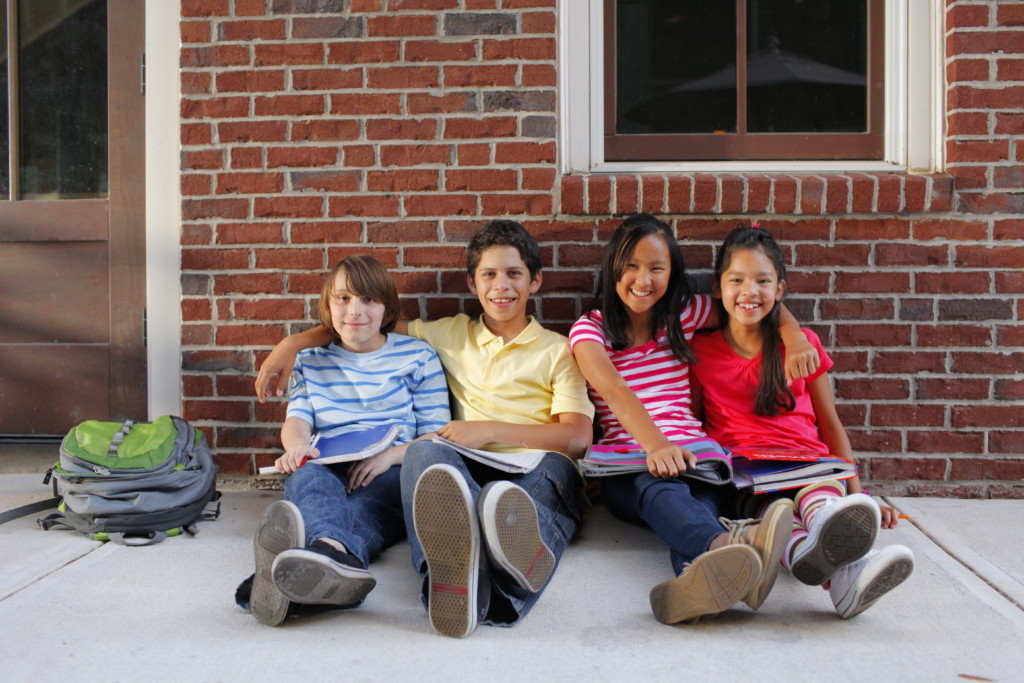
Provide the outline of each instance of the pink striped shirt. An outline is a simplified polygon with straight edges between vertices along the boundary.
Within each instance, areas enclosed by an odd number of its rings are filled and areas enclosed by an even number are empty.
[[[616,351],[612,349],[604,334],[602,312],[596,309],[582,317],[572,326],[569,337],[572,349],[581,341],[594,341],[603,345],[612,362],[627,384],[639,398],[655,423],[670,440],[678,442],[705,437],[700,421],[692,414],[688,365],[679,361],[673,354],[664,329],[655,338],[642,346]],[[632,445],[638,443],[623,427],[606,403],[588,383],[588,393],[596,409],[597,422],[602,434],[599,444]],[[693,295],[690,302],[679,318],[686,341],[691,340],[695,331],[705,324],[712,310],[713,300],[709,295]]]

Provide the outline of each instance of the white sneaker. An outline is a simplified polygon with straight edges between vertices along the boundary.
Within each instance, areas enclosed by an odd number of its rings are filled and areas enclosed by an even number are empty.
[[[488,483],[482,491],[478,504],[480,523],[490,559],[512,577],[522,587],[532,592],[538,592],[545,586],[552,575],[556,563],[553,553],[544,542],[540,531],[536,505],[527,493],[521,487],[504,480]]]
[[[821,585],[840,569],[864,556],[874,544],[881,522],[881,513],[877,503],[869,496],[858,493],[839,498],[829,498],[813,518],[813,523],[791,562],[791,574],[801,582],[810,585]]]
[[[845,619],[853,617],[867,609],[882,596],[903,582],[913,572],[914,560],[912,551],[904,545],[891,545],[879,550],[873,550],[865,556],[841,569],[832,577],[829,592],[839,616]]]

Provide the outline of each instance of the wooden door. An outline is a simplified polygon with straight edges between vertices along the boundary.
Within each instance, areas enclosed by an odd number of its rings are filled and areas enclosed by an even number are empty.
[[[144,338],[145,275],[143,46],[144,42],[144,3],[138,0],[6,0],[6,86],[8,106],[5,136],[9,162],[0,205],[0,436],[10,441],[61,434],[83,419],[145,419],[147,398]]]

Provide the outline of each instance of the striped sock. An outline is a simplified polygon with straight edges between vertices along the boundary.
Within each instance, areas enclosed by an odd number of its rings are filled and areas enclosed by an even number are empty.
[[[798,515],[794,515],[792,532],[785,551],[781,559],[781,564],[787,571],[792,569],[792,559],[808,535],[807,529]]]
[[[834,480],[826,480],[806,487],[799,492],[796,497],[797,515],[800,519],[805,529],[810,529],[813,523],[813,519],[829,498],[842,498],[845,494],[845,490],[839,482]]]

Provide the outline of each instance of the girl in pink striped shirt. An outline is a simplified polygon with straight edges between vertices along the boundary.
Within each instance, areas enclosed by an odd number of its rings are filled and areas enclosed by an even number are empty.
[[[605,477],[604,486],[605,502],[616,517],[646,524],[668,544],[676,578],[653,587],[650,598],[655,617],[664,623],[676,623],[723,611],[741,599],[757,610],[773,586],[792,523],[792,509],[783,503],[768,510],[763,519],[720,523],[721,487],[679,478],[697,463],[694,449],[722,449],[705,435],[692,409],[688,364],[695,359],[689,342],[697,328],[718,326],[718,315],[708,295],[693,295],[687,282],[683,259],[671,228],[647,213],[628,216],[615,231],[605,251],[596,296],[598,307],[575,323],[569,335],[573,353],[587,381],[602,434],[599,443],[639,446],[647,453],[648,472]],[[819,357],[787,310],[783,310],[782,333],[788,349],[787,373],[800,378],[814,372]]]

